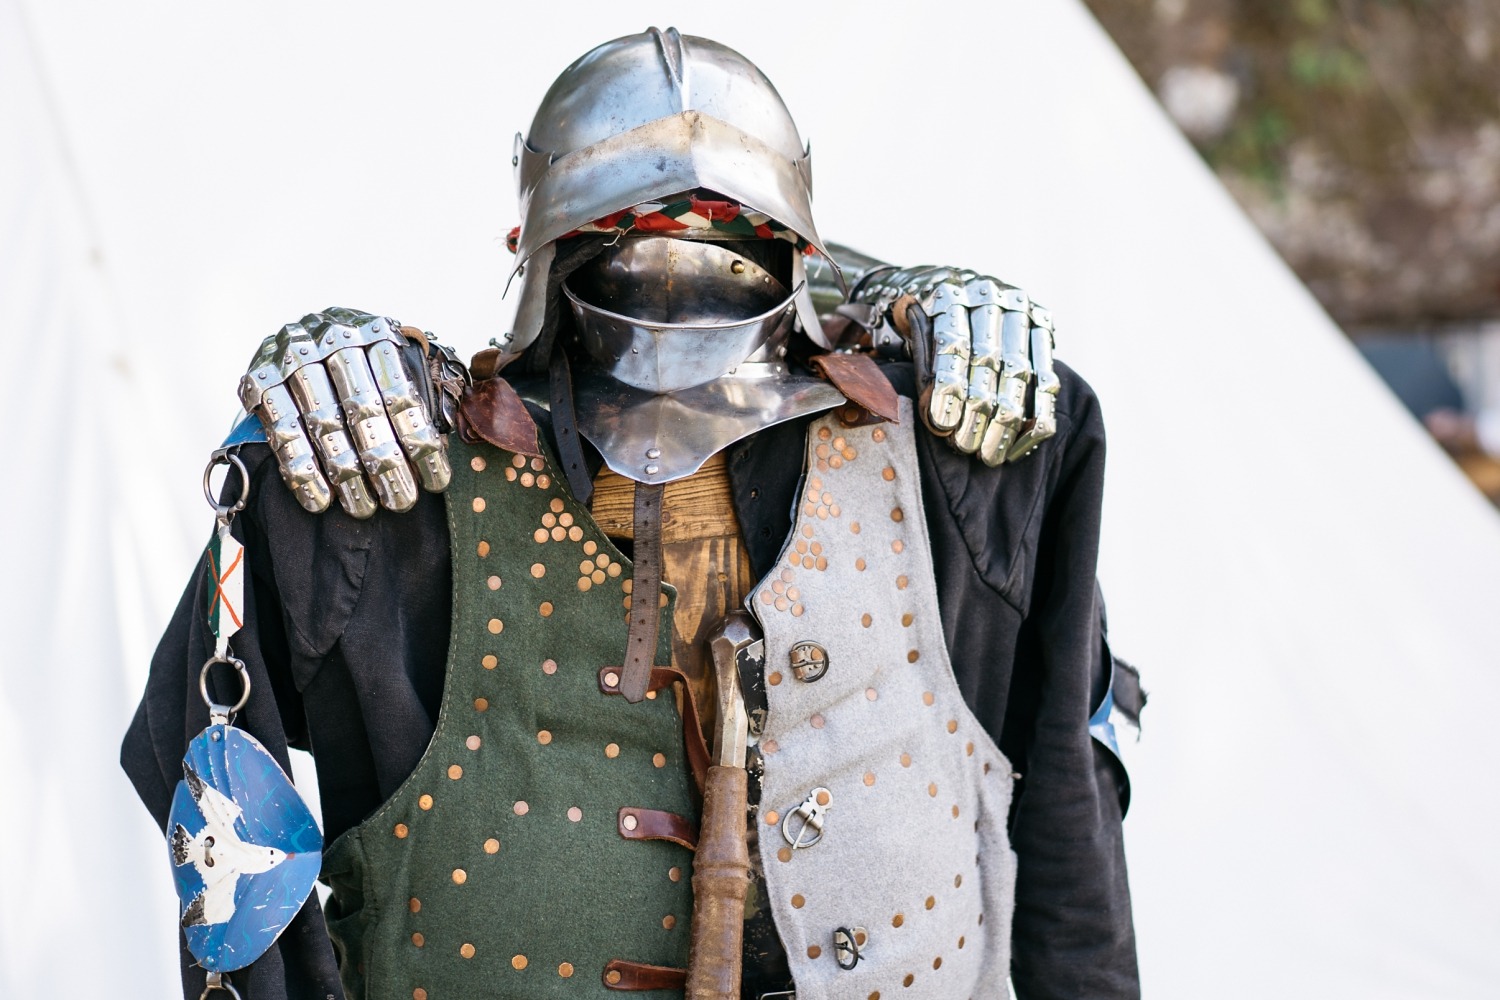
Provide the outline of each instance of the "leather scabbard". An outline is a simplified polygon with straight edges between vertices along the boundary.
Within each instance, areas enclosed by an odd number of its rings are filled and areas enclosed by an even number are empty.
[[[690,957],[685,1000],[739,1000],[740,994],[744,905],[751,878],[745,828],[748,775],[743,768],[717,765],[709,769],[692,880],[694,903]]]

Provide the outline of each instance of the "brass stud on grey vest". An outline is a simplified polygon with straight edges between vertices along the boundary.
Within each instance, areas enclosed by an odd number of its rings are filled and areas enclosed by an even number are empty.
[[[808,683],[816,682],[826,674],[829,664],[828,654],[821,645],[810,641],[802,641],[793,645],[790,651],[791,669],[798,680]]]
[[[826,788],[818,787],[813,790],[801,804],[786,813],[781,825],[782,836],[794,850],[812,847],[821,841],[824,831],[824,824],[828,808],[831,803],[831,794]]]

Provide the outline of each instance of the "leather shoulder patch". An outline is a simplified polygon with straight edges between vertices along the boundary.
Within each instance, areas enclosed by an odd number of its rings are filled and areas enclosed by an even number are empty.
[[[828,353],[813,356],[808,363],[815,371],[830,382],[852,402],[880,420],[899,423],[897,393],[877,364],[867,354],[853,353]],[[845,423],[862,423],[870,421],[850,421],[846,419]]]
[[[541,456],[537,427],[519,396],[504,378],[494,377],[476,383],[465,392],[459,410],[459,433],[466,442],[473,444],[482,440],[507,451],[532,457]]]

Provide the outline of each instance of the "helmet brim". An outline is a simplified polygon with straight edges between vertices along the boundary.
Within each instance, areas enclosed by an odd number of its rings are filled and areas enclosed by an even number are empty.
[[[810,153],[805,151],[800,160],[789,160],[760,140],[727,123],[697,111],[684,111],[642,125],[546,163],[546,154],[522,147],[522,177],[536,177],[535,185],[523,195],[521,231],[517,248],[517,269],[544,246],[590,222],[644,203],[699,189],[709,190],[769,216],[801,237],[825,257],[829,256],[812,220],[810,197]]]

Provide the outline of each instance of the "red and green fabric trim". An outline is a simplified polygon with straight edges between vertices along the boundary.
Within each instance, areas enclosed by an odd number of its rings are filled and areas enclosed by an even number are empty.
[[[730,200],[699,197],[694,193],[663,201],[647,202],[611,214],[565,234],[562,238],[588,233],[623,234],[631,232],[668,233],[690,230],[711,230],[734,236],[787,240],[805,255],[815,252],[811,244],[796,233],[768,216]],[[513,254],[517,251],[520,229],[518,225],[507,236],[507,247]]]

